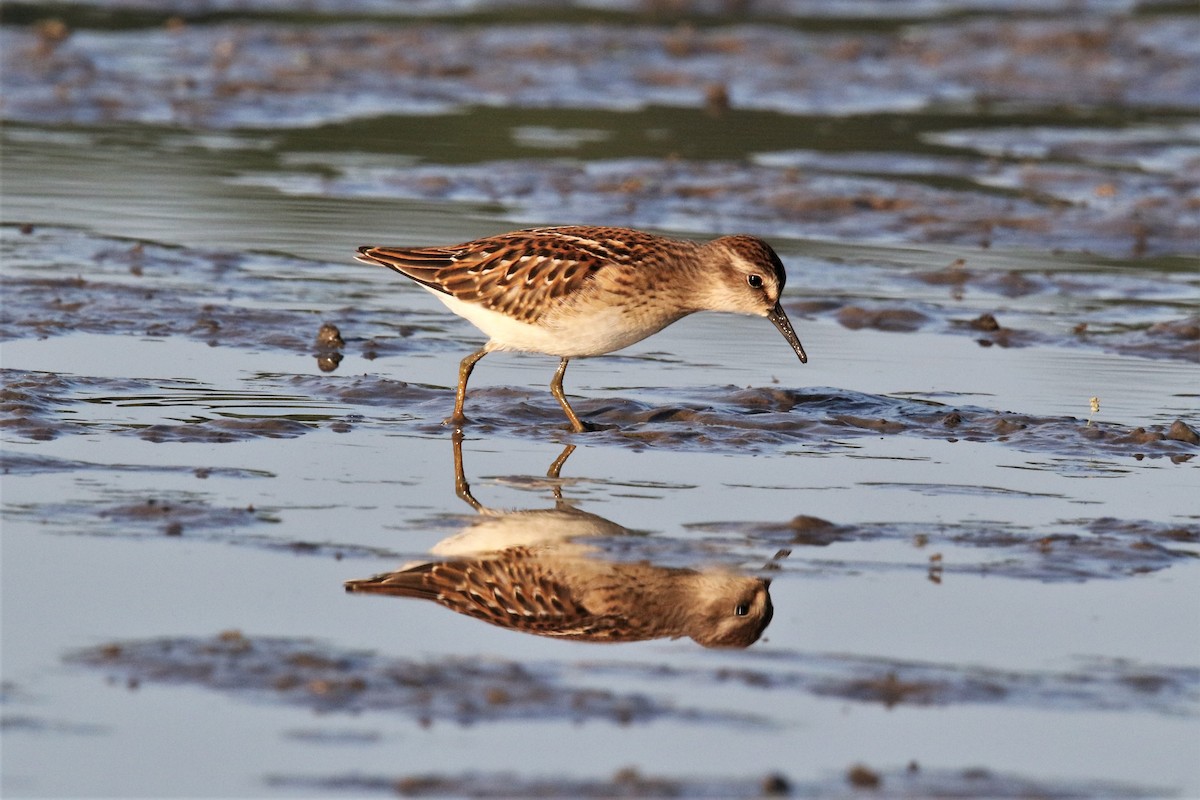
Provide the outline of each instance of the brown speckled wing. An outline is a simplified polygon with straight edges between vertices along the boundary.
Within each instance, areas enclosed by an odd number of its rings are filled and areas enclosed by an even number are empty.
[[[348,591],[413,597],[432,600],[454,611],[503,627],[541,635],[589,638],[611,626],[611,622],[593,614],[577,600],[570,586],[546,568],[546,561],[529,557],[524,548],[513,548],[494,558],[429,563],[366,580],[350,581],[345,585]]]
[[[580,291],[605,268],[616,265],[653,266],[664,240],[646,233],[624,229],[577,226],[523,230],[453,246],[423,248],[359,247],[359,260],[387,266],[428,287],[526,322],[534,322],[564,299]],[[691,248],[691,242],[672,242],[675,247]]]
[[[439,601],[456,611],[505,627],[536,633],[567,635],[588,627],[594,620],[592,614],[576,601],[570,588],[544,569],[540,561],[521,558],[494,558],[468,562],[442,563],[437,570],[439,581],[445,588],[440,594]]]

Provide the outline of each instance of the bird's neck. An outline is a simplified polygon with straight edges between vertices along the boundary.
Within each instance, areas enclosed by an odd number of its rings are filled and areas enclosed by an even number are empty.
[[[708,273],[710,269],[704,261],[698,248],[690,257],[681,258],[672,265],[672,269],[664,273],[655,270],[653,274],[647,276],[649,282],[646,288],[646,292],[663,297],[671,302],[664,302],[661,307],[678,309],[682,312],[679,316],[714,308],[716,300],[711,290],[711,279]]]

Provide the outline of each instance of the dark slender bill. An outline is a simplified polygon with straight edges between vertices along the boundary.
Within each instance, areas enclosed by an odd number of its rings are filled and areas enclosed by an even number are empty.
[[[793,348],[802,363],[807,363],[807,357],[802,345],[789,320],[781,304],[777,303],[767,316],[778,329]]]

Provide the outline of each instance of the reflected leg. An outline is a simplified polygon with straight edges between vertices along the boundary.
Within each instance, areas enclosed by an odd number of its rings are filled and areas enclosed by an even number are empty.
[[[554,479],[559,479],[561,470],[567,459],[576,449],[576,445],[566,445],[564,449],[551,465],[547,472],[547,477]]]
[[[466,478],[462,454],[463,433],[457,429],[452,435],[453,455],[455,474],[455,487],[457,496],[477,511],[482,513],[484,508],[473,496]]]
[[[569,443],[551,465],[547,472],[547,477],[555,480],[555,484],[552,491],[556,501],[556,505],[562,506],[565,502],[562,493],[562,485],[559,479],[561,470],[567,459],[573,452],[577,446]]]

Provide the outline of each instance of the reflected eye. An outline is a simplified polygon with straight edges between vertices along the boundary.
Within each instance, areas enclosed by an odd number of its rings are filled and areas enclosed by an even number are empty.
[[[749,612],[749,605],[744,603],[736,606],[734,612],[736,616],[746,616]]]
[[[763,285],[763,280],[761,276],[757,274],[750,274],[747,279],[749,286],[755,289],[760,289]]]

